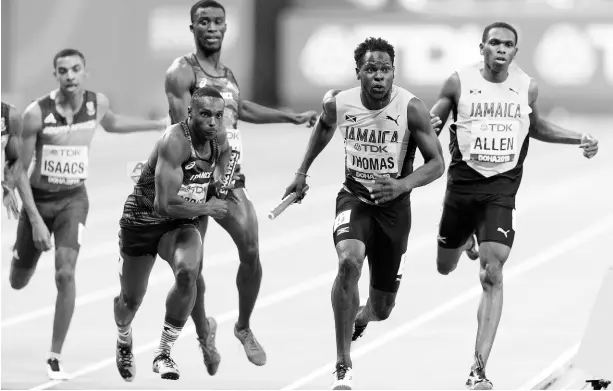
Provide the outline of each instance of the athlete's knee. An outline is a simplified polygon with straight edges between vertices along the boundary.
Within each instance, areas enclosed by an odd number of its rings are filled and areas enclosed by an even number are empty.
[[[9,279],[11,287],[16,290],[19,290],[25,287],[29,282],[33,273],[33,269],[26,269],[22,268],[12,267],[10,272]]]
[[[123,307],[127,309],[130,312],[136,312],[142,303],[144,297],[144,293],[135,295],[133,294],[128,294],[122,291],[115,299],[115,303],[117,304],[121,303]]]
[[[448,250],[439,248],[437,259],[437,269],[440,274],[445,275],[449,274],[456,268],[459,258]]]
[[[179,262],[176,267],[175,278],[177,286],[182,290],[188,290],[194,288],[199,274],[199,264],[191,262]]]
[[[239,251],[242,253],[241,262],[251,264],[255,264],[259,259],[259,245],[257,239],[246,239],[239,248]]]
[[[494,256],[480,258],[482,264],[480,272],[480,280],[482,285],[485,289],[493,287],[501,286],[503,282],[503,265],[502,261],[498,259]]]
[[[376,304],[371,304],[371,310],[373,314],[379,320],[383,320],[388,319],[395,305],[395,302],[388,303],[384,302],[381,302]]]
[[[75,275],[75,271],[73,267],[67,266],[63,266],[56,270],[55,275],[55,280],[57,288],[60,290],[74,283]]]
[[[361,261],[358,257],[348,254],[343,254],[339,259],[339,264],[338,275],[340,280],[348,283],[351,282],[356,282],[359,280],[361,273]]]

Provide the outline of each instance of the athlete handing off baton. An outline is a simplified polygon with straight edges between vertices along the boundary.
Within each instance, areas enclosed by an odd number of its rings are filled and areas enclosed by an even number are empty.
[[[292,192],[285,196],[279,204],[269,212],[268,217],[272,220],[279,216],[289,206],[294,203],[299,203],[306,193],[309,188],[308,184],[304,183],[304,187],[301,187],[302,193],[300,197],[297,192]]]

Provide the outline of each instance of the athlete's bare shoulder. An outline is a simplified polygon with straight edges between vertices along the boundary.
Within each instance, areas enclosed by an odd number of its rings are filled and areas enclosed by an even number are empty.
[[[336,100],[336,96],[343,90],[337,89],[334,89],[327,91],[322,100],[322,106],[323,112],[321,118],[322,121],[328,125],[333,126],[336,122],[337,117],[336,111],[337,107]]]
[[[195,81],[195,78],[192,67],[186,56],[180,56],[173,61],[166,73],[166,79],[165,81],[166,91],[182,91],[186,89],[189,90]]]
[[[336,112],[336,96],[343,90],[337,89],[332,89],[328,91],[327,91],[322,100],[322,106],[324,111],[329,112],[327,111]]]
[[[24,132],[36,132],[42,129],[42,110],[38,99],[31,102],[26,108],[24,112],[23,119]]]
[[[453,98],[457,99],[460,95],[461,89],[461,82],[459,74],[457,71],[454,71],[445,81],[441,90],[442,97]]]
[[[189,141],[188,141],[181,124],[177,123],[168,127],[157,144],[158,155],[164,159],[176,165],[179,165],[188,158],[191,152]]]

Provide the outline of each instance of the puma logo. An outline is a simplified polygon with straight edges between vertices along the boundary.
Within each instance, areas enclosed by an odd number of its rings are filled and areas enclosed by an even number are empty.
[[[386,118],[387,119],[396,123],[397,127],[398,126],[398,122],[397,121],[399,117],[399,115],[397,115],[396,119],[393,118],[389,115],[387,115]]]
[[[509,230],[506,231],[499,227],[497,230],[499,232],[503,233],[505,236],[505,238],[508,238],[508,233],[511,231]]]
[[[514,89],[510,87],[509,86],[509,90],[517,94],[518,95],[519,94],[518,91],[517,91]]]

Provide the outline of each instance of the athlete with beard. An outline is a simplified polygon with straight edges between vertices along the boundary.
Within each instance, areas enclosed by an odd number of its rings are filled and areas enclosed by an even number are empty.
[[[165,86],[172,122],[176,123],[185,119],[191,95],[197,88],[206,86],[218,89],[226,103],[223,122],[232,148],[232,158],[237,160],[238,165],[234,179],[232,194],[237,201],[237,205],[224,219],[215,219],[230,235],[238,248],[240,263],[236,280],[239,296],[239,312],[238,319],[234,326],[234,333],[243,345],[248,358],[254,365],[264,365],[266,361],[266,354],[262,346],[256,339],[250,327],[250,318],[256,302],[262,279],[262,266],[259,258],[258,225],[255,209],[247,194],[245,186],[245,179],[240,166],[243,152],[237,120],[258,124],[277,123],[307,124],[311,126],[315,122],[317,113],[313,110],[302,113],[289,113],[265,107],[244,99],[240,96],[240,88],[231,70],[220,62],[222,44],[227,27],[225,8],[219,3],[212,0],[201,0],[194,4],[190,11],[191,22],[190,29],[194,37],[196,51],[176,59],[167,71]],[[210,326],[203,311],[205,286],[203,278],[199,277],[197,283],[198,288],[197,301],[192,314],[205,364],[210,374],[214,374],[213,368],[218,368],[218,355],[214,353],[214,346],[208,345]]]

